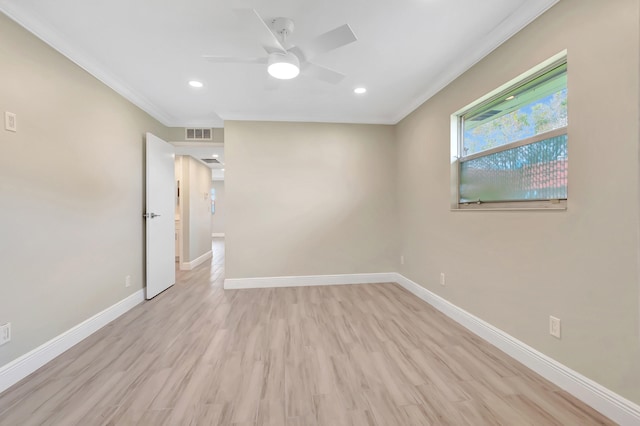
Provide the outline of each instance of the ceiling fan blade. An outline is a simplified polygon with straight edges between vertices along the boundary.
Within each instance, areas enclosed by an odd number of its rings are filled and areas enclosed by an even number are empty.
[[[310,42],[305,44],[304,47],[308,57],[313,57],[319,54],[327,52],[351,43],[357,41],[357,38],[348,24],[343,25],[338,27],[325,33],[320,35]]]
[[[290,48],[289,47],[288,52],[294,53],[293,54],[298,57],[299,61],[302,63],[306,61],[306,56],[302,50],[297,46],[294,46]]]
[[[339,84],[345,77],[345,75],[341,73],[319,65],[308,62],[305,62],[302,66],[302,71],[306,76],[310,76],[328,83],[335,84]]]
[[[209,62],[216,63],[249,63],[264,64],[268,62],[266,57],[259,58],[255,57],[230,57],[210,55],[202,55],[203,59]]]
[[[234,9],[234,11],[238,17],[242,25],[248,30],[253,32],[260,43],[267,53],[279,52],[286,53],[286,50],[268,25],[255,9]]]

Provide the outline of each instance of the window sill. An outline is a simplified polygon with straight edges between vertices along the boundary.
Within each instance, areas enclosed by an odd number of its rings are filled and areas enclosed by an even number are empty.
[[[561,200],[558,202],[541,201],[501,203],[466,204],[457,204],[451,207],[451,211],[534,211],[567,211],[567,200]]]

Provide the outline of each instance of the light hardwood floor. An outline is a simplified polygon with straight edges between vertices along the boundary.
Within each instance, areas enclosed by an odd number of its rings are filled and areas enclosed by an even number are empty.
[[[470,333],[394,283],[387,284],[223,291],[224,245],[216,239],[212,264],[178,274],[178,284],[152,300],[140,305],[0,395],[0,425],[333,425],[552,425],[612,424],[609,420]]]

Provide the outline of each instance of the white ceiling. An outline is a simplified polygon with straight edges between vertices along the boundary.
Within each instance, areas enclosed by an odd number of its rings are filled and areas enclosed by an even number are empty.
[[[224,120],[310,121],[394,124],[500,44],[559,0],[274,0],[267,2],[255,0],[120,0],[98,1],[58,0],[0,0],[1,10],[101,80],[168,126],[192,126],[221,127]],[[302,75],[291,81],[279,81],[275,89],[271,88],[264,64],[214,64],[201,59],[203,54],[233,56],[265,56],[264,51],[256,39],[241,28],[232,8],[255,8],[264,18],[291,17],[297,27],[288,40],[304,49],[305,41],[347,22],[359,39],[355,42],[314,58],[314,62],[348,75],[339,85],[333,85]],[[193,89],[186,84],[191,78],[204,82],[204,89]],[[364,95],[354,95],[353,88],[364,85],[369,91]]]

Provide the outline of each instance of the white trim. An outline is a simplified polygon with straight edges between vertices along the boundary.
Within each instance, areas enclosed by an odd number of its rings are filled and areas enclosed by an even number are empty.
[[[385,282],[395,282],[466,328],[553,383],[621,425],[640,425],[640,406],[628,400],[575,371],[552,359],[501,330],[473,315],[398,273],[371,273],[369,274],[356,274],[228,279],[224,280],[224,289],[237,289],[331,285],[380,283]],[[79,324],[24,355],[0,368],[0,393],[12,386],[76,344],[139,304],[144,301],[144,290],[142,289]],[[195,261],[212,254],[208,252]]]
[[[185,262],[181,263],[180,268],[182,270],[191,270],[202,264],[207,261],[207,260],[212,258],[213,254],[211,250],[190,262]]]
[[[31,351],[12,361],[0,368],[0,393],[12,386],[78,343],[144,301],[144,290],[142,289],[129,296],[59,335]]]
[[[329,275],[297,276],[271,277],[241,278],[224,279],[224,289],[247,289],[264,288],[287,287],[319,286],[357,284],[365,284],[391,282],[396,282],[397,273],[370,273],[366,274],[351,274]]]
[[[225,237],[225,233],[212,233],[212,237],[218,237],[223,238]]]
[[[412,293],[485,340],[545,378],[603,414],[621,425],[640,425],[640,406],[630,401],[540,352],[470,313],[454,305],[446,300],[400,274],[396,274],[395,281]]]
[[[418,94],[411,102],[407,102],[405,106],[398,111],[392,119],[392,124],[396,124],[409,115],[433,96],[442,90],[481,60],[487,56],[501,45],[523,29],[557,3],[560,0],[547,0],[540,2],[524,2],[520,8],[510,15],[508,20],[504,21],[488,33],[478,45],[473,45],[471,50],[457,55],[456,61],[451,63],[446,72],[441,74],[431,82],[426,91]]]
[[[568,210],[566,198],[559,200],[547,200],[525,201],[499,202],[487,202],[478,204],[478,203],[469,202],[461,203],[456,207],[451,207],[450,212],[487,211],[555,211],[555,212]]]
[[[206,127],[217,128],[224,127],[224,120],[291,121],[335,122],[371,124],[396,124],[474,65],[541,15],[560,0],[527,1],[505,20],[488,33],[478,44],[474,44],[472,49],[459,55],[446,67],[446,71],[430,81],[428,85],[402,108],[395,112],[364,120],[360,117],[352,117],[318,116],[314,119],[297,114],[275,117],[265,114],[253,115],[228,113],[221,116],[215,115],[204,121],[187,122],[178,119],[128,85],[121,79],[94,60],[89,53],[77,48],[71,48],[67,38],[59,31],[39,19],[30,16],[23,9],[12,4],[8,1],[0,1],[0,10],[12,19],[69,59],[168,127]]]
[[[0,1],[0,11],[81,68],[163,124],[168,127],[224,128],[224,120],[216,114],[211,114],[209,119],[190,121],[179,120],[137,90],[132,87],[106,67],[93,59],[92,55],[78,47],[74,47],[64,35],[53,26],[27,13],[22,9],[5,1]]]
[[[68,59],[144,111],[168,127],[175,127],[179,124],[177,120],[150,100],[128,85],[123,81],[91,58],[89,54],[79,49],[70,47],[72,44],[57,30],[52,26],[28,14],[4,0],[0,6],[0,10],[10,18],[29,31]],[[212,127],[219,127],[221,123],[212,121]]]

